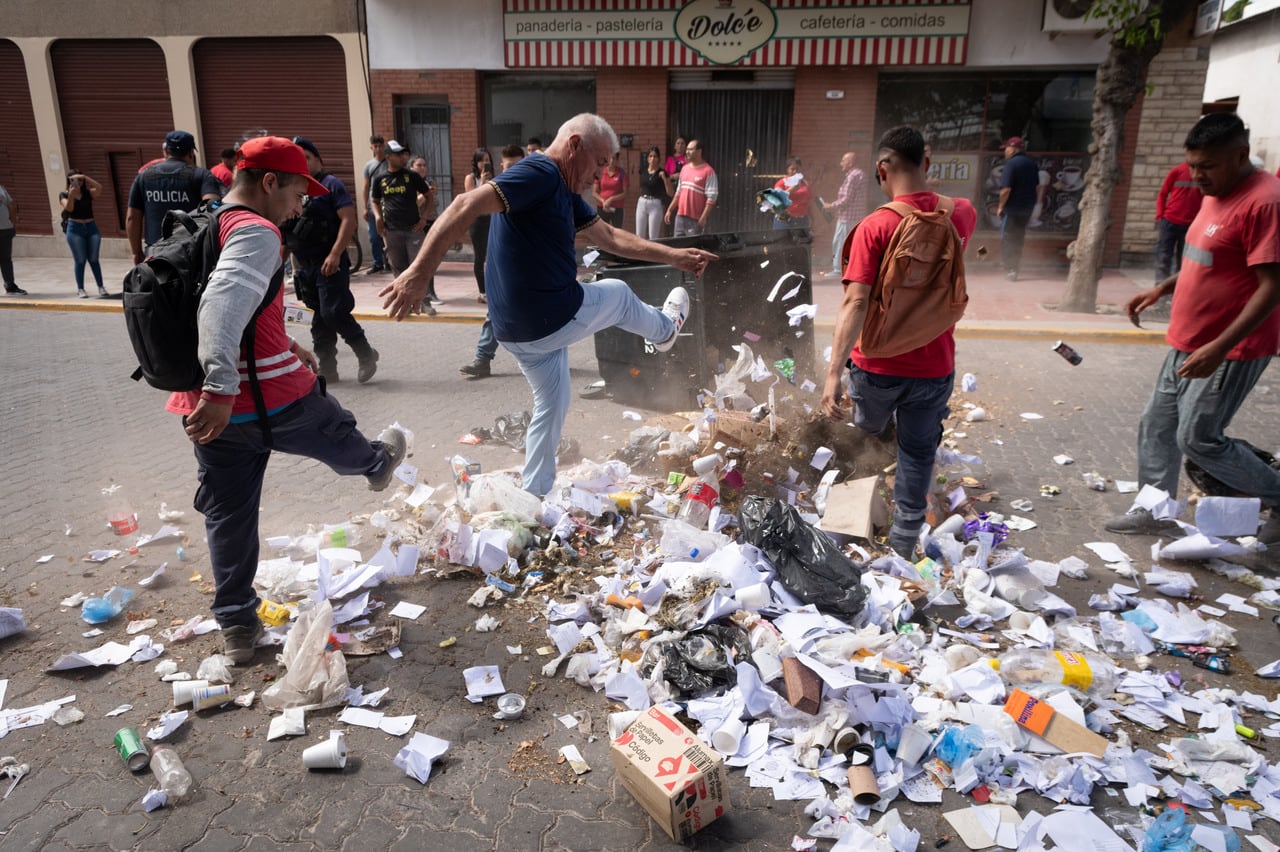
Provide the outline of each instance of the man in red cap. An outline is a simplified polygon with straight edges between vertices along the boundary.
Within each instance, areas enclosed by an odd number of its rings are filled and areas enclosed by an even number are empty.
[[[1025,152],[1025,143],[1022,137],[1014,136],[1004,142],[1004,155],[1006,160],[1001,176],[997,214],[1001,219],[1001,259],[1009,281],[1016,281],[1018,277],[1026,229],[1036,204],[1039,181],[1039,167]]]
[[[311,176],[303,149],[285,138],[267,136],[250,139],[241,146],[234,179],[216,219],[220,249],[218,261],[201,298],[198,310],[199,359],[206,375],[201,390],[172,394],[166,409],[183,416],[183,426],[196,451],[199,485],[193,506],[203,514],[216,587],[212,610],[222,630],[224,652],[236,665],[250,662],[262,628],[257,613],[260,602],[252,584],[258,561],[258,517],[263,477],[272,449],[321,460],[339,474],[366,476],[371,490],[384,490],[406,452],[406,436],[397,428],[388,428],[372,443],[357,430],[355,417],[327,394],[315,374],[317,359],[286,333],[283,316],[281,223],[300,214],[303,198],[327,195],[328,190]],[[255,323],[254,364],[269,434],[264,429],[243,362],[242,340],[249,322]]]

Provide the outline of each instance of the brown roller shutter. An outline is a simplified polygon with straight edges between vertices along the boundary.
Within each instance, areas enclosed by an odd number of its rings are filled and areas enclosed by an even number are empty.
[[[203,146],[211,163],[215,161],[219,151],[240,141],[247,132],[261,127],[273,135],[289,137],[300,135],[310,138],[321,152],[325,168],[343,180],[354,196],[359,186],[354,182],[345,58],[341,45],[330,37],[303,37],[295,38],[209,38],[198,40],[193,49]]]
[[[67,154],[65,167],[86,173],[103,184],[104,190],[94,201],[95,218],[104,236],[124,236],[124,220],[129,189],[140,165],[161,155],[165,134],[174,127],[164,55],[160,46],[149,40],[96,40],[62,39],[52,44],[51,55]]]
[[[19,234],[51,234],[51,223],[47,211],[46,187],[28,81],[22,54],[18,46],[11,41],[0,39],[0,80],[7,81],[0,88],[0,182],[19,205],[21,220],[16,226]]]

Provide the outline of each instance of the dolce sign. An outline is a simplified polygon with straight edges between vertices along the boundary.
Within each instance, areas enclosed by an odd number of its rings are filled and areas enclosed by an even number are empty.
[[[605,65],[664,66],[709,64],[779,65],[828,64],[963,64],[968,32],[971,0],[828,0],[822,5],[797,4],[773,5],[777,0],[549,0],[504,0],[504,33],[507,64],[514,67],[585,67]]]
[[[771,40],[777,28],[777,20],[773,9],[760,0],[692,0],[676,15],[675,34],[679,40],[714,64],[734,64]]]

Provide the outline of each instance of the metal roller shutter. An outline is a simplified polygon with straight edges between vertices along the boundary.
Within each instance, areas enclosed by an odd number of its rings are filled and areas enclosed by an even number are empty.
[[[219,151],[240,141],[248,131],[263,128],[273,135],[290,137],[300,135],[310,138],[320,151],[326,168],[345,182],[354,196],[359,190],[354,175],[344,50],[336,40],[326,37],[292,38],[208,38],[197,41],[193,50],[200,113],[203,149],[210,163],[216,162]]]
[[[67,39],[55,41],[50,49],[67,152],[66,167],[86,173],[102,183],[106,190],[95,199],[95,218],[104,236],[124,236],[124,221],[129,189],[140,165],[161,155],[165,134],[174,127],[163,49],[150,40],[89,40]]]
[[[19,205],[22,221],[16,226],[19,234],[52,234],[52,226],[47,214],[46,189],[29,86],[21,50],[13,42],[0,39],[0,79],[7,82],[0,90],[0,182]]]

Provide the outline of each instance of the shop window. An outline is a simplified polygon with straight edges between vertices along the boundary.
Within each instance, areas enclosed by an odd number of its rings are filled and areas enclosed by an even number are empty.
[[[524,145],[529,138],[538,137],[547,146],[553,140],[561,124],[578,113],[596,111],[596,84],[594,75],[554,74],[487,74],[484,81],[485,119],[485,140],[496,163],[501,147],[510,144]]]

